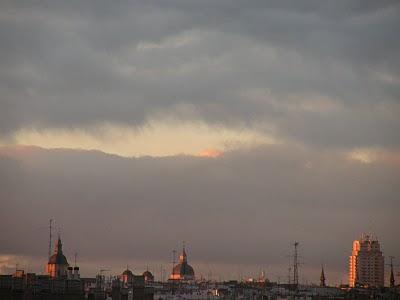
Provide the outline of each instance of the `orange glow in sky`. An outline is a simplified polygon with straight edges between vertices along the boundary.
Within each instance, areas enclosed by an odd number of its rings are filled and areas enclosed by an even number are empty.
[[[216,158],[222,155],[222,152],[218,150],[214,149],[205,149],[200,152],[198,156],[202,157],[215,158]]]

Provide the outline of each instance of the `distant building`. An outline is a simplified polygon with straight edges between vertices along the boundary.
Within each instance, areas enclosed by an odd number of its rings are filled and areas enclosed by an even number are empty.
[[[384,258],[381,251],[379,242],[370,235],[365,235],[359,240],[354,240],[353,245],[352,254],[349,258],[349,286],[354,287],[358,285],[372,287],[384,287]]]
[[[63,253],[62,248],[62,243],[60,237],[59,237],[57,242],[55,246],[55,250],[53,255],[49,258],[49,260],[47,264],[46,271],[52,279],[53,278],[62,278],[67,277],[69,269],[68,270],[69,264],[66,258]]]
[[[179,258],[179,262],[178,264],[174,266],[173,271],[170,277],[170,279],[175,280],[194,280],[195,276],[194,269],[188,264],[187,260],[187,256],[185,248],[185,245],[183,245],[182,253]]]
[[[119,278],[117,277],[112,283],[112,290],[111,292],[113,300],[128,300],[132,299],[137,300],[153,300],[154,293],[153,288],[145,286],[145,275],[136,275],[128,268],[123,272]]]

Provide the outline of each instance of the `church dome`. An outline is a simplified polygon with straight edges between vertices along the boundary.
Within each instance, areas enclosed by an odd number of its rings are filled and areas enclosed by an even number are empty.
[[[67,260],[63,253],[62,248],[62,243],[60,237],[59,237],[57,242],[55,246],[55,252],[49,259],[48,264],[67,265],[69,265]]]
[[[179,257],[179,262],[178,264],[174,266],[173,271],[171,275],[171,279],[174,280],[193,280],[195,279],[195,275],[193,267],[188,264],[186,251],[185,249],[185,245],[183,245],[182,253]]]
[[[46,271],[52,279],[53,278],[62,278],[67,276],[67,273],[69,265],[67,260],[63,253],[62,249],[62,245],[61,238],[59,237],[55,246],[55,250],[53,255],[49,257],[49,259],[46,267]]]
[[[47,263],[51,264],[66,265],[68,265],[68,263],[66,257],[61,253],[55,253],[49,258],[49,262]]]
[[[194,277],[194,270],[192,266],[190,266],[187,262],[183,262],[178,264],[173,268],[173,274],[179,275],[183,278]]]

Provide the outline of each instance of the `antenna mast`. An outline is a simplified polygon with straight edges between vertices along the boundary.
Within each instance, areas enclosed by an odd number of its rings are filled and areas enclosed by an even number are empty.
[[[52,227],[53,219],[50,219],[49,222],[49,242],[48,255],[49,260],[51,255],[52,241]]]
[[[176,261],[175,262],[176,258],[176,250],[173,250],[172,252],[173,256],[172,265],[172,274],[171,272],[172,276],[172,279],[174,279],[174,268]]]
[[[296,287],[298,286],[299,277],[298,274],[298,252],[297,248],[299,244],[300,243],[296,242],[294,244],[294,255],[293,272],[293,282]]]

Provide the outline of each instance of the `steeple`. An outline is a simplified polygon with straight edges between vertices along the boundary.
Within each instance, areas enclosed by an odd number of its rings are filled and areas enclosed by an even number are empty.
[[[57,242],[55,246],[55,253],[58,254],[62,254],[62,244],[60,236],[58,236],[58,238]]]
[[[321,287],[325,287],[326,286],[324,270],[323,265],[320,267],[322,267],[321,271],[320,280],[320,285]]]
[[[394,288],[395,286],[395,281],[393,269],[393,261],[392,263],[393,258],[391,256],[391,261],[390,268],[391,266],[390,279],[390,288]]]
[[[187,255],[185,249],[185,242],[183,241],[182,253],[179,258],[180,262],[183,263],[187,263]]]

